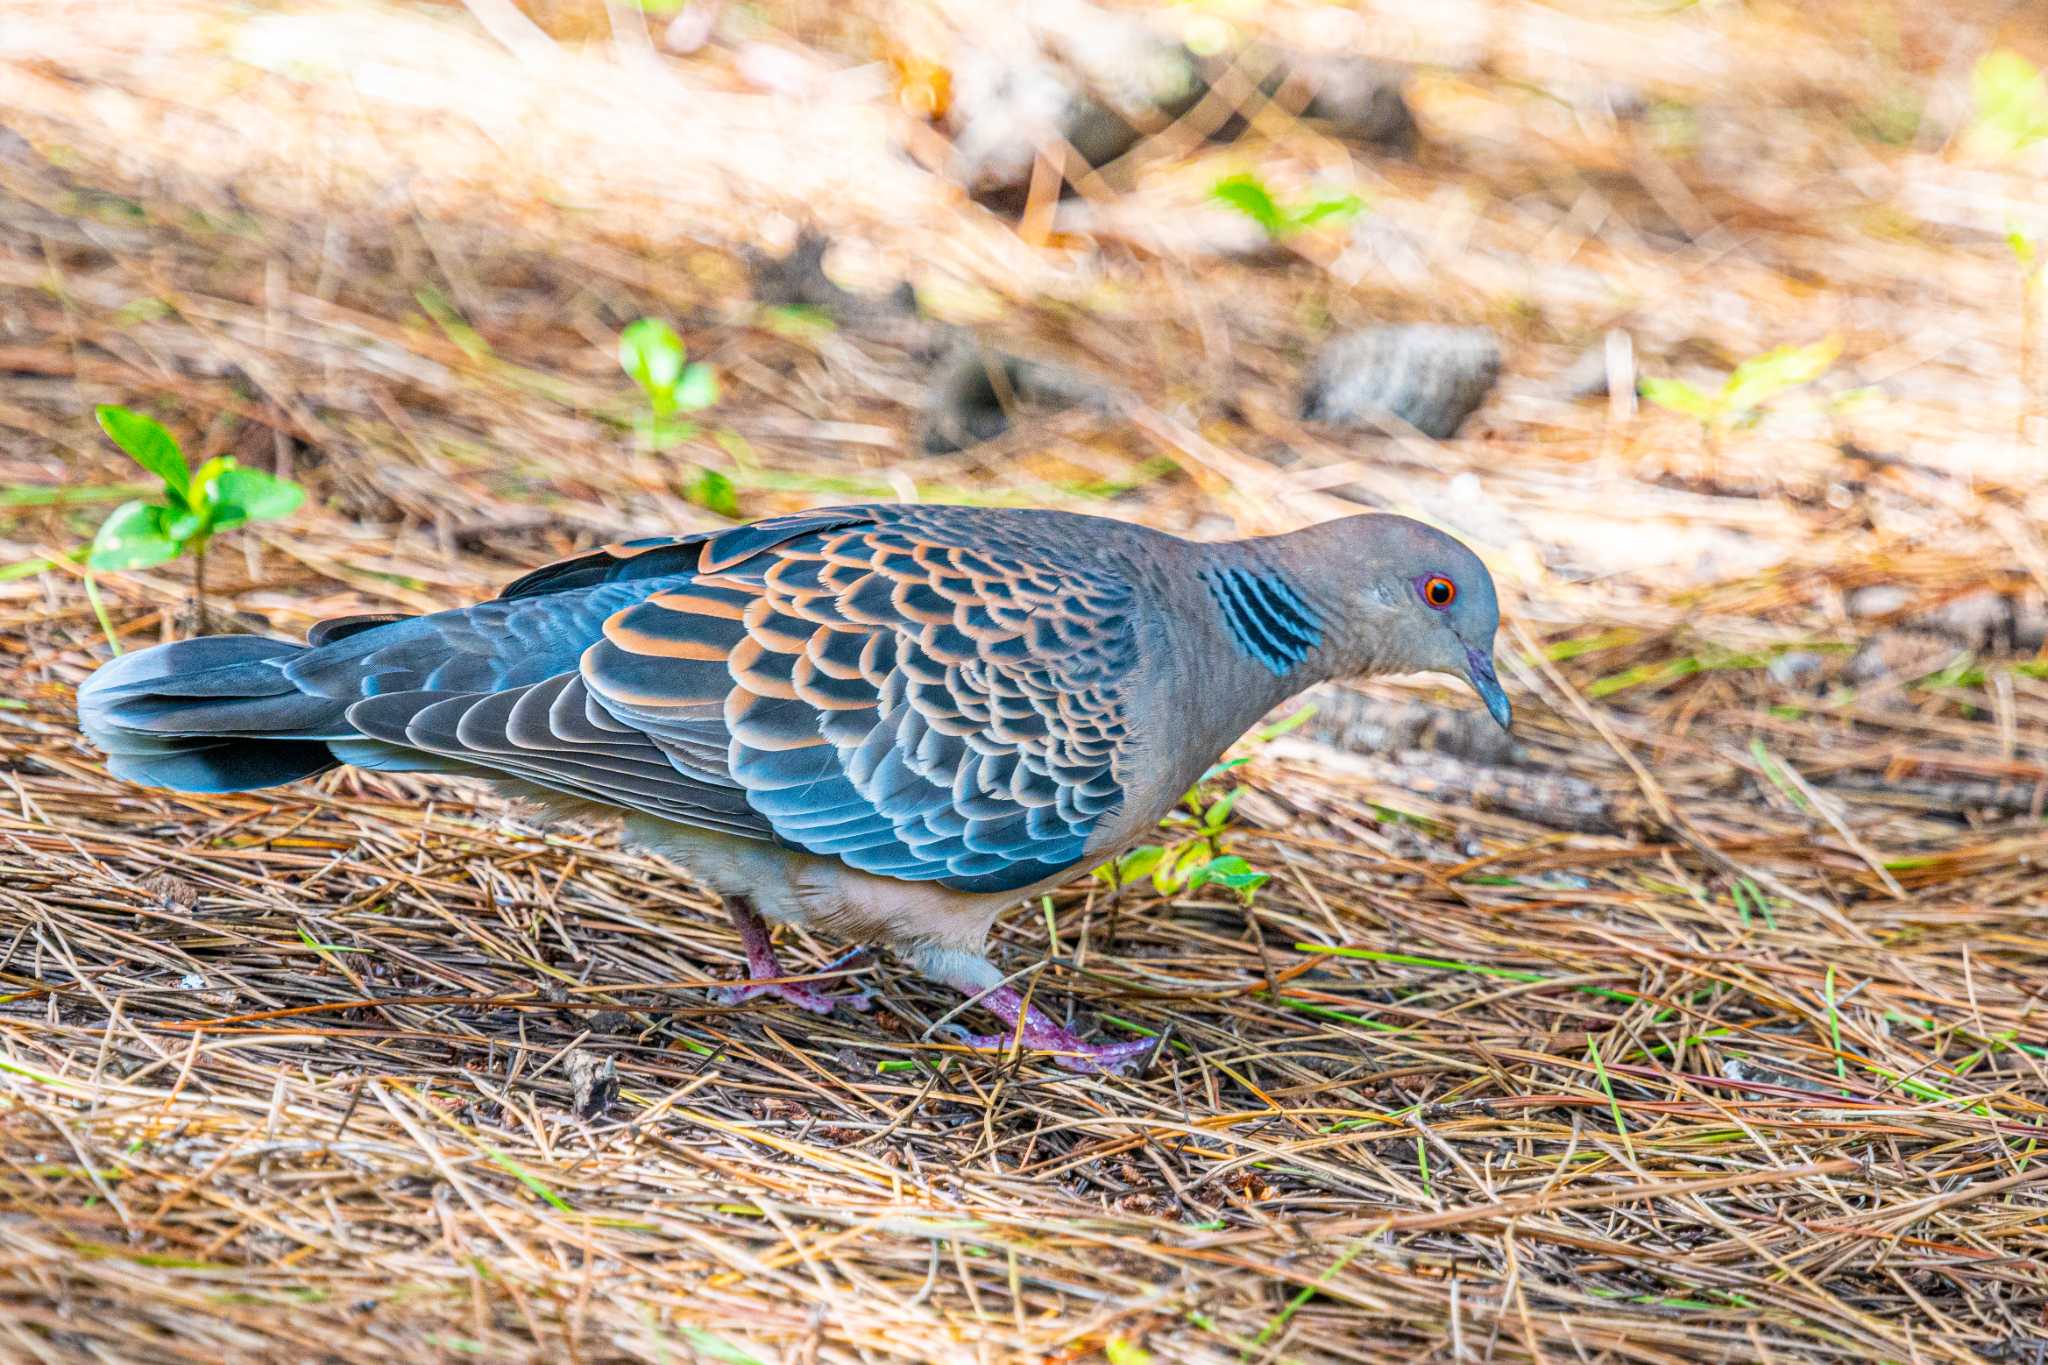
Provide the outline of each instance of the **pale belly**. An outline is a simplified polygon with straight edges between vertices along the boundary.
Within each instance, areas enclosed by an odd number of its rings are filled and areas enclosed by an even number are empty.
[[[929,882],[904,881],[860,872],[836,860],[769,844],[635,815],[627,819],[624,833],[630,842],[676,861],[696,880],[722,895],[746,898],[770,920],[800,923],[846,941],[882,943],[907,952],[926,947],[979,950],[994,917],[1038,888],[995,894],[966,894]]]

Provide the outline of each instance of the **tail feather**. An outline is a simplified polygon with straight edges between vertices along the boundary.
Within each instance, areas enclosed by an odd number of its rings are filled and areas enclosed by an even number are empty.
[[[212,636],[167,644],[125,655],[98,669],[78,691],[78,715],[85,736],[106,753],[109,771],[130,781],[194,792],[232,792],[284,784],[334,767],[339,762],[324,740],[353,734],[342,715],[346,703],[301,693],[283,674],[283,666],[306,649],[304,645],[254,636]]]

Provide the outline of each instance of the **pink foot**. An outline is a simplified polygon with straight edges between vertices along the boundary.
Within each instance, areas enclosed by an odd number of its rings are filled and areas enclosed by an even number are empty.
[[[828,1015],[841,1005],[859,1011],[869,1010],[874,993],[863,988],[847,994],[836,994],[799,982],[774,980],[787,975],[780,964],[774,950],[767,925],[749,903],[739,898],[727,898],[723,904],[741,936],[748,960],[749,982],[713,992],[713,998],[721,1004],[737,1005],[765,997],[775,998],[818,1015]],[[866,951],[859,946],[826,965],[825,972],[835,971]]]
[[[979,996],[976,1002],[1002,1018],[1009,1027],[1003,1034],[981,1035],[962,1032],[959,1036],[963,1043],[978,1050],[1007,1051],[1020,1041],[1025,1049],[1053,1053],[1051,1059],[1059,1068],[1080,1073],[1144,1074],[1168,1040],[1170,1032],[1128,1043],[1094,1044],[1084,1042],[1034,1006],[1027,1006],[1020,994],[1011,987],[999,987]],[[1023,1019],[1021,1031],[1017,1025],[1020,1014]]]

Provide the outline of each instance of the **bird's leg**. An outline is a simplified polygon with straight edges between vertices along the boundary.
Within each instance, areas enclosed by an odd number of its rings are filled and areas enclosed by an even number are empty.
[[[1020,1042],[1024,1048],[1049,1052],[1057,1066],[1075,1072],[1145,1072],[1165,1040],[1164,1035],[1125,1043],[1086,1043],[1001,979],[995,968],[979,955],[945,950],[928,950],[917,956],[925,974],[969,996],[969,1002],[989,1010],[1006,1024],[1005,1033],[980,1035],[960,1031],[960,1040],[977,1050],[1007,1050]]]
[[[722,904],[741,936],[748,961],[749,983],[717,992],[720,1003],[739,1004],[768,995],[816,1014],[830,1014],[839,1004],[863,1011],[870,1008],[872,992],[862,989],[846,995],[833,994],[803,983],[773,980],[786,974],[778,960],[767,924],[746,897],[722,897]],[[865,950],[859,946],[827,966],[831,971]]]

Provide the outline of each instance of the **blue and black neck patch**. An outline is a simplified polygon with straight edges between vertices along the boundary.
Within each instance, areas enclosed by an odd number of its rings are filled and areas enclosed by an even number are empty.
[[[1244,653],[1280,677],[1300,663],[1322,640],[1321,618],[1278,572],[1250,571],[1235,568],[1203,569],[1202,576],[1220,606],[1235,643]]]

